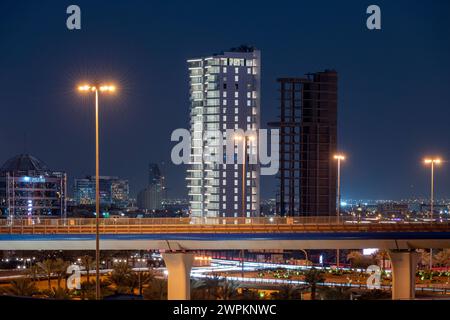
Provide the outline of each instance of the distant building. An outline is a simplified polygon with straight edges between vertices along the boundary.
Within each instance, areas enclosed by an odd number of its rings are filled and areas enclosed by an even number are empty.
[[[409,212],[409,207],[407,203],[406,203],[385,202],[387,203],[381,203],[377,205],[377,209],[378,213],[379,213],[386,216],[390,216],[394,215],[398,217],[407,215]]]
[[[66,212],[66,173],[59,171],[53,171],[48,168],[46,164],[31,155],[26,154],[22,154],[14,157],[5,162],[0,170],[0,208],[2,217],[30,217],[53,216],[65,216]]]
[[[120,179],[114,176],[99,176],[100,198],[100,204],[109,206],[113,205],[119,207],[127,207],[129,200],[129,185],[128,180]],[[87,176],[86,178],[80,179],[75,179],[74,188],[74,196],[75,202],[79,205],[91,205],[95,204],[95,195],[96,191],[95,176]]]
[[[161,172],[157,164],[149,163],[149,169],[148,186],[144,189],[139,192],[137,198],[137,205],[139,209],[146,210],[158,210],[163,209],[163,200],[165,197],[165,192],[164,177]]]

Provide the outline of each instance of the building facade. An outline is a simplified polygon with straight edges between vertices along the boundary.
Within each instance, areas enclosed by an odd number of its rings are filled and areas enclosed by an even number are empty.
[[[148,186],[142,190],[138,194],[137,201],[137,205],[139,209],[148,210],[159,210],[163,209],[163,201],[166,197],[165,193],[164,176],[162,175],[158,165],[154,163],[150,163],[149,166]]]
[[[190,83],[190,107],[191,155],[187,177],[191,216],[201,217],[249,217],[259,215],[259,181],[260,169],[259,164],[241,163],[237,163],[237,155],[240,151],[240,146],[236,144],[234,159],[226,159],[225,145],[207,138],[208,132],[220,132],[227,140],[234,138],[226,135],[232,130],[252,131],[254,136],[258,131],[260,126],[260,81],[261,65],[260,52],[254,48],[243,46],[219,54],[188,60]],[[242,143],[246,160],[250,155],[257,156],[257,143]],[[224,161],[220,163],[205,155],[223,154]]]
[[[113,205],[117,207],[126,207],[129,202],[129,184],[128,180],[120,179],[114,176],[99,176],[100,198],[100,204],[109,206]],[[74,188],[74,196],[75,202],[79,205],[94,205],[95,203],[96,186],[95,181],[95,176],[88,176],[85,178],[79,179],[75,179]]]
[[[320,216],[336,214],[336,195],[337,173],[336,164],[333,158],[337,148],[337,75],[335,71],[325,70],[327,71],[309,74],[301,78],[282,78],[278,79],[280,86],[280,116],[279,121],[271,124],[280,128],[280,155],[279,186],[277,210],[282,216]]]
[[[0,204],[1,216],[10,218],[19,217],[26,217],[28,218],[52,216],[59,217],[65,217],[67,205],[66,200],[66,185],[67,177],[64,172],[50,170],[45,163],[30,155],[26,154],[21,154],[10,159],[4,163],[0,170]]]

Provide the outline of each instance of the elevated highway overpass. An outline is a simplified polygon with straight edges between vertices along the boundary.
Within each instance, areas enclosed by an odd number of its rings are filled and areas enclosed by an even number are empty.
[[[416,248],[450,248],[450,225],[448,221],[425,222],[412,221],[395,223],[379,221],[337,221],[334,217],[312,218],[206,218],[199,219],[187,218],[118,218],[100,219],[100,250],[111,250],[158,249],[163,251],[163,257],[169,272],[169,299],[188,299],[190,294],[189,283],[189,276],[193,260],[193,250],[271,249],[349,249],[378,248],[390,250],[390,255],[393,267],[393,299],[409,299],[414,297],[415,273],[417,262]],[[95,219],[45,219],[35,220],[21,219],[12,221],[0,220],[0,250],[95,250]]]

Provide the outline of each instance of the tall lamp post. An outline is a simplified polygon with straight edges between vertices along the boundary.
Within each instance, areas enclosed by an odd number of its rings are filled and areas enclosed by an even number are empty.
[[[340,214],[341,194],[341,161],[345,161],[345,156],[341,154],[338,154],[334,155],[334,158],[337,162],[337,201],[336,210],[337,218],[337,222],[339,225],[340,221]],[[336,264],[337,268],[339,268],[340,260],[340,251],[341,250],[337,249],[336,256]]]
[[[434,166],[442,163],[442,160],[439,158],[433,158],[435,159],[429,158],[424,159],[424,161],[425,165],[430,165],[431,171],[430,195],[430,212],[429,216],[430,222],[431,224],[433,222],[434,204]],[[430,271],[432,270],[433,262],[433,250],[434,249],[430,248],[430,256],[429,265]]]
[[[95,195],[96,201],[96,218],[95,220],[96,240],[96,299],[99,300],[101,295],[100,288],[100,247],[99,226],[100,206],[99,173],[99,93],[113,93],[116,91],[116,87],[112,85],[93,85],[85,84],[78,87],[78,91],[83,92],[93,92],[95,99],[95,147],[96,159],[95,163],[96,171],[95,181],[96,187],[96,191]]]
[[[234,137],[236,141],[242,141],[243,150],[242,152],[243,156],[242,171],[242,199],[241,204],[242,208],[242,217],[245,222],[246,212],[246,205],[245,207],[246,201],[245,202],[246,192],[246,169],[247,147],[248,143],[247,145],[248,140],[252,141],[256,140],[254,136],[248,136],[244,135],[235,135]],[[241,250],[241,261],[242,269],[241,273],[243,279],[244,276],[244,250]]]

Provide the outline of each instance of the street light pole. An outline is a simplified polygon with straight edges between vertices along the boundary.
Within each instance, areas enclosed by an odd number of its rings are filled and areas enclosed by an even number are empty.
[[[246,187],[245,182],[246,184],[246,150],[247,152],[246,144],[247,138],[244,134],[243,141],[243,155],[242,176],[242,215],[243,221],[245,224],[246,210],[245,205]],[[241,277],[244,278],[244,249],[242,249],[241,252]]]
[[[337,223],[340,224],[340,214],[341,194],[341,160],[345,160],[345,156],[341,154],[337,154],[333,156],[336,161],[337,159],[337,200],[336,209],[337,219]],[[339,268],[340,264],[340,251],[341,250],[337,249],[336,254],[336,267]]]
[[[99,89],[95,88],[95,119],[96,141],[96,175],[95,179],[96,187],[96,195],[95,193],[96,199],[96,299],[99,300],[101,295],[100,294],[100,252],[99,229],[100,203],[99,176],[99,107],[98,90]]]
[[[244,219],[245,222],[246,212],[245,204],[246,188],[246,167],[247,147],[247,138],[245,135],[243,138],[243,156],[242,175],[242,216]]]
[[[115,86],[109,85],[95,86],[87,85],[83,85],[78,87],[79,92],[85,92],[90,91],[94,93],[95,99],[95,166],[95,187],[96,185],[95,200],[96,206],[95,231],[96,239],[95,237],[96,265],[96,298],[98,301],[101,297],[100,284],[100,236],[99,232],[100,216],[100,197],[99,174],[99,92],[108,92],[112,93],[116,90]]]
[[[340,217],[340,205],[341,199],[340,182],[340,178],[341,162],[341,158],[338,158],[337,163],[337,221],[339,225]]]
[[[429,215],[430,223],[433,223],[434,205],[434,165],[437,164],[441,164],[442,160],[440,158],[437,158],[433,159],[425,159],[424,162],[426,164],[430,164],[431,169],[431,173],[430,194],[430,211]],[[433,250],[434,249],[430,248],[430,252],[429,267],[430,271],[432,270],[433,262]]]
[[[243,223],[244,222],[245,224],[246,212],[246,200],[245,202],[246,194],[246,168],[247,160],[246,162],[247,154],[247,141],[248,137],[252,142],[255,138],[254,136],[247,137],[244,133],[244,135],[237,135],[233,138],[238,141],[242,141],[243,148],[242,153],[243,157],[242,170],[242,196],[241,203],[242,209],[241,207]],[[243,278],[244,276],[244,250],[241,250],[241,269],[242,267],[241,274]]]
[[[431,197],[430,202],[430,213],[429,217],[431,221],[433,220],[434,204],[434,161],[432,161],[431,164],[431,188],[430,193]]]

